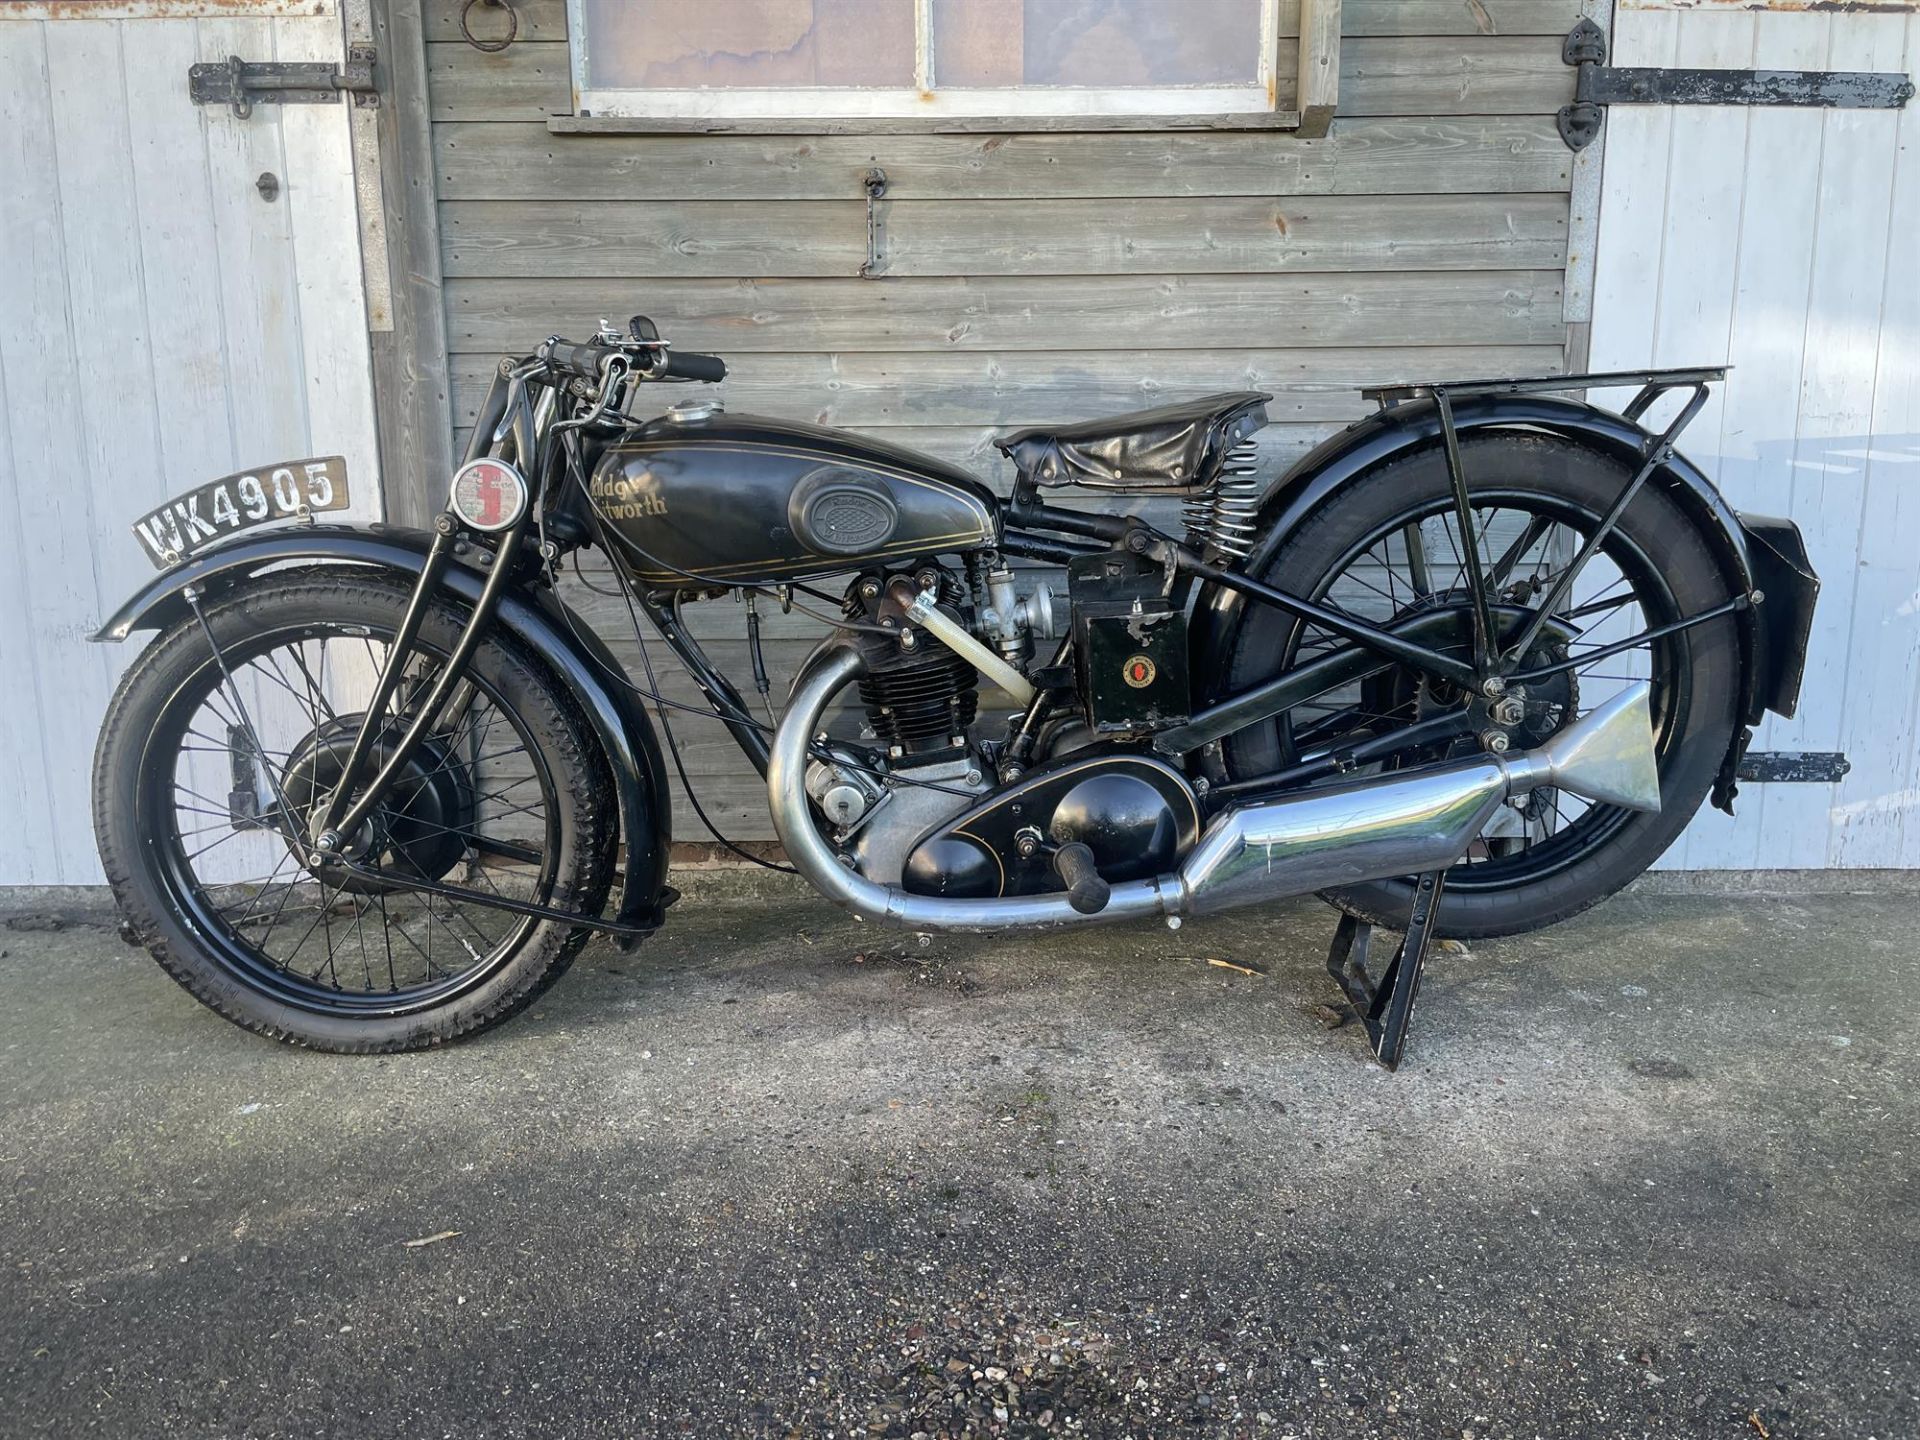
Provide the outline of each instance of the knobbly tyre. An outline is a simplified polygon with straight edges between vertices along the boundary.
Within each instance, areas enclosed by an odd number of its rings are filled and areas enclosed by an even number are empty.
[[[405,1051],[473,1034],[525,1008],[597,931],[631,947],[661,924],[668,905],[669,780],[653,717],[677,766],[676,713],[717,718],[759,772],[787,859],[821,894],[859,915],[927,930],[980,930],[1183,917],[1317,890],[1344,913],[1328,964],[1384,1064],[1397,1064],[1429,940],[1528,932],[1578,913],[1641,874],[1709,797],[1727,809],[1752,724],[1794,708],[1817,587],[1792,523],[1736,513],[1673,444],[1723,371],[1707,369],[1379,388],[1378,412],[1322,444],[1263,492],[1252,463],[1267,394],[1228,393],[1090,423],[1023,429],[996,441],[1016,472],[1009,500],[940,460],[826,428],[728,412],[705,398],[655,413],[656,384],[724,379],[720,359],[677,351],[642,317],[502,363],[432,530],[319,525],[314,512],[346,502],[348,478],[336,461],[304,461],[217,483],[141,523],[162,570],[94,638],[157,632],[127,673],[103,725],[93,785],[98,844],[128,928],[192,994],[239,1025],[296,1044],[349,1052]],[[633,623],[645,673],[629,676],[555,589],[563,567],[595,545],[611,559],[616,611]],[[776,711],[760,654],[761,609],[777,603],[833,624]],[[736,598],[761,699],[758,708],[708,658],[686,621],[691,605]],[[704,710],[663,698],[642,626],[653,630],[705,698]],[[1619,414],[1553,392],[1638,386]],[[1127,500],[1128,513],[1053,503],[1064,487]],[[1405,934],[1383,967],[1367,955],[1374,926]],[[1032,580],[1037,565],[1065,575],[1064,596]],[[1656,430],[1640,423],[1668,395],[1673,417]]]

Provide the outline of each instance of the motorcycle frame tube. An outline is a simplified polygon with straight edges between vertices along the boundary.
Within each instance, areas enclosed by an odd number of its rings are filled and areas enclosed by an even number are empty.
[[[1153,559],[1163,558],[1175,570],[1227,588],[1298,617],[1429,676],[1474,688],[1478,681],[1474,667],[1444,653],[1404,639],[1390,630],[1258,581],[1238,566],[1228,570],[1211,564],[1179,543],[1130,517],[1083,514],[1040,503],[1018,489],[1007,516],[1023,526],[1046,528],[1103,539]]]
[[[1236,569],[1258,574],[1293,533],[1337,491],[1373,469],[1414,452],[1443,444],[1443,418],[1436,402],[1428,399],[1395,404],[1332,436],[1295,464],[1271,491],[1260,513],[1258,543]],[[1657,438],[1633,420],[1586,402],[1544,395],[1459,396],[1451,400],[1452,422],[1459,436],[1501,428],[1554,434],[1589,445],[1638,469]],[[1719,562],[1731,596],[1753,590],[1752,537],[1746,524],[1698,467],[1677,452],[1660,461],[1649,478],[1678,502]],[[1811,607],[1810,596],[1781,594],[1773,605],[1757,605],[1738,616],[1743,661],[1740,704],[1750,726],[1768,709],[1790,714],[1792,697],[1765,679],[1784,670],[1798,677],[1791,656],[1774,653],[1792,642],[1793,616]],[[1225,673],[1220,663],[1245,617],[1249,595],[1228,586],[1212,585],[1200,595],[1193,626],[1194,674]]]
[[[579,702],[612,773],[626,854],[617,918],[621,924],[645,930],[660,924],[671,843],[671,812],[664,760],[649,717],[605,643],[553,595],[507,584],[493,621],[529,649]],[[270,568],[298,565],[354,570],[386,570],[414,583],[422,570],[433,537],[423,531],[387,527],[307,526],[237,537],[157,576],[123,605],[90,639],[100,643],[125,641],[136,630],[160,629],[191,613],[184,592],[194,587],[216,594]],[[487,576],[456,560],[442,574],[441,589],[469,607],[477,602]]]

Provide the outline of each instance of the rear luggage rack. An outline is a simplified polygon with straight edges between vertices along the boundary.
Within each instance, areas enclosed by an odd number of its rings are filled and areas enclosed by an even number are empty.
[[[1362,388],[1361,394],[1386,409],[1412,400],[1497,395],[1521,395],[1633,385],[1643,388],[1622,412],[1628,419],[1638,419],[1664,392],[1686,386],[1699,386],[1724,379],[1730,366],[1622,371],[1536,377],[1414,383]]]

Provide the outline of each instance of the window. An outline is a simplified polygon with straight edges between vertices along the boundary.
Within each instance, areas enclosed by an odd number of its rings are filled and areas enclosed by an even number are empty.
[[[569,0],[577,108],[590,115],[692,119],[709,118],[1032,117],[1272,114],[1275,106],[1281,0]]]

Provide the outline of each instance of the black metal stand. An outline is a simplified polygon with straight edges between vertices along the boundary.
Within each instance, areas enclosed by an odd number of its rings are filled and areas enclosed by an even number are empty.
[[[1367,973],[1368,954],[1374,926],[1349,915],[1341,916],[1327,962],[1327,970],[1350,1003],[1365,1029],[1375,1058],[1390,1071],[1397,1070],[1404,1051],[1405,1039],[1445,884],[1445,871],[1436,871],[1419,876],[1409,926],[1395,954],[1377,981]]]

